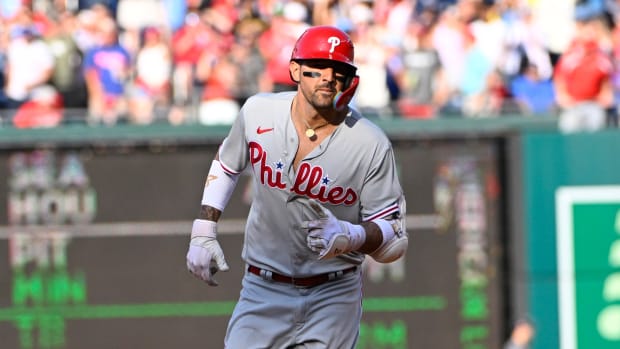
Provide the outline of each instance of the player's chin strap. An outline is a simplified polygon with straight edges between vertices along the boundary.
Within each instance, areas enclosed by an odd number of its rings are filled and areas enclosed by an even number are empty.
[[[335,109],[340,111],[347,107],[354,95],[359,83],[359,76],[355,75],[352,79],[347,89],[343,91],[338,93],[333,100],[333,104]]]

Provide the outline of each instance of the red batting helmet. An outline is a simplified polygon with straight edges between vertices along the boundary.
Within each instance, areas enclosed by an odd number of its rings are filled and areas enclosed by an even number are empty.
[[[346,64],[355,70],[357,69],[353,63],[354,59],[354,47],[350,38],[346,33],[335,27],[329,26],[315,26],[307,29],[298,39],[292,52],[291,61],[302,60],[322,59],[338,61]]]

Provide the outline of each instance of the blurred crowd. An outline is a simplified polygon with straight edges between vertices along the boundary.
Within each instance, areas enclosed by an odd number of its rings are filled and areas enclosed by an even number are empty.
[[[368,116],[386,118],[499,117],[503,115],[558,116],[560,128],[568,132],[617,126],[617,107],[620,102],[620,27],[620,0],[577,0],[568,15],[570,28],[565,47],[552,47],[549,40],[552,35],[540,23],[545,20],[535,10],[541,0],[179,0],[4,0],[0,1],[0,126],[27,127],[51,127],[66,123],[81,122],[96,125],[170,123],[231,124],[244,100],[258,92],[296,89],[288,74],[288,65],[293,44],[306,27],[313,25],[334,25],[348,32],[356,45],[355,60],[361,80],[352,104]]]

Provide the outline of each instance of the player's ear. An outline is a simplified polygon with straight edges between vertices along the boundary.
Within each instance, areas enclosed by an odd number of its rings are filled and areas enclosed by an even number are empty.
[[[290,61],[289,66],[289,73],[292,81],[296,83],[299,83],[301,79],[301,66],[298,62],[294,61]]]

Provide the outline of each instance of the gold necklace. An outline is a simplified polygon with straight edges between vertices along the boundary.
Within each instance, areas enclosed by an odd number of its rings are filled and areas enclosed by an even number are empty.
[[[328,123],[330,122],[326,122],[323,124],[313,128],[307,123],[305,119],[302,118],[302,122],[303,122],[306,128],[305,133],[306,136],[310,139],[314,138],[316,135],[316,130],[317,130],[330,124]]]

